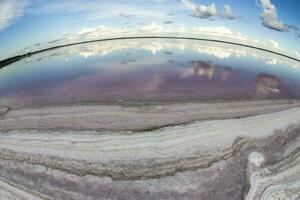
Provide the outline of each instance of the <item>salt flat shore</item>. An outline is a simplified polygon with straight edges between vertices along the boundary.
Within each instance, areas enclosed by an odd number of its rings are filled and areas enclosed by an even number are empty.
[[[208,103],[183,103],[144,105],[81,105],[55,106],[11,110],[0,116],[0,198],[13,199],[48,199],[225,199],[296,199],[300,197],[300,100],[262,100],[258,101],[212,102]]]
[[[78,130],[113,131],[139,131],[152,130],[173,125],[183,124],[187,124],[195,121],[231,119],[257,115],[270,113],[284,110],[300,106],[300,101],[294,100],[258,100],[256,101],[236,101],[220,102],[198,103],[183,103],[159,104],[159,103],[147,105],[134,104],[114,105],[99,105],[95,104],[87,105],[64,105],[56,106],[36,107],[11,110],[6,109],[5,115],[0,116],[0,130],[2,131],[27,129],[25,130],[70,130],[74,131]]]

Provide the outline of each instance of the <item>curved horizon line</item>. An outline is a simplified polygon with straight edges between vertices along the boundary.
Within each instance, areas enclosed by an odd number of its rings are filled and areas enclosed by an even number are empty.
[[[52,50],[65,47],[91,43],[108,41],[119,40],[143,39],[176,39],[202,41],[212,42],[216,42],[225,44],[229,44],[233,45],[246,47],[271,53],[281,56],[300,62],[300,59],[281,53],[275,51],[260,47],[234,42],[227,41],[223,40],[214,39],[200,38],[193,37],[173,36],[126,36],[128,37],[123,37],[107,38],[91,40],[84,41],[55,46],[42,49],[11,57],[0,61],[0,69],[4,67],[20,60],[27,57],[31,57],[33,55]]]

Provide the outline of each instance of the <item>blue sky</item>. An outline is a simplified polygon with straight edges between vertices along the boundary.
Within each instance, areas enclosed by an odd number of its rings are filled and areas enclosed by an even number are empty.
[[[300,28],[300,1],[294,0],[245,0],[241,1],[231,0],[118,0],[45,0],[0,0],[0,59],[9,57],[18,53],[55,45],[61,43],[70,43],[90,39],[129,35],[175,35],[214,38],[247,43],[257,46],[262,46],[277,51],[286,52],[295,57],[300,56],[300,34],[298,28]]]

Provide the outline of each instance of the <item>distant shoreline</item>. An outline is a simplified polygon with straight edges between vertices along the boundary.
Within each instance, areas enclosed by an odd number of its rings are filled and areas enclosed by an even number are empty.
[[[246,47],[254,49],[271,53],[285,57],[295,61],[300,62],[300,59],[299,59],[274,51],[263,48],[239,43],[235,42],[231,42],[222,40],[210,39],[191,37],[169,36],[130,36],[128,37],[122,37],[108,38],[92,40],[85,41],[55,46],[35,51],[24,54],[19,55],[5,59],[0,61],[0,69],[20,60],[27,57],[31,57],[33,55],[52,50],[65,47],[91,43],[108,41],[121,40],[143,39],[167,39],[186,40],[204,41],[211,42],[215,42],[240,46]]]

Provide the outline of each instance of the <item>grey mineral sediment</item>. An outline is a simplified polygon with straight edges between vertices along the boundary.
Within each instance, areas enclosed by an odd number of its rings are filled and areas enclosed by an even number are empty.
[[[161,104],[135,106],[131,105],[76,105],[23,108],[8,111],[0,117],[0,199],[87,199],[202,199],[206,200],[215,199],[233,200],[238,199],[300,199],[300,102],[295,100],[262,100],[260,101],[249,101]]]

